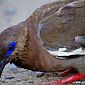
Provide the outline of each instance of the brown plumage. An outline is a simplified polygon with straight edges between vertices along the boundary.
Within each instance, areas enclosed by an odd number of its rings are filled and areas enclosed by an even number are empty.
[[[13,63],[19,67],[20,67],[32,70],[41,71],[57,72],[63,70],[69,69],[70,68],[74,68],[78,70],[79,72],[84,73],[85,73],[85,62],[82,60],[85,60],[85,57],[81,55],[81,58],[80,56],[76,58],[69,59],[65,59],[61,60],[62,59],[57,58],[53,55],[52,55],[47,51],[50,49],[57,50],[60,48],[65,47],[67,48],[67,52],[77,49],[81,47],[81,43],[79,43],[75,42],[75,37],[78,36],[84,36],[85,34],[85,2],[84,0],[80,1],[68,0],[64,0],[66,1],[60,1],[48,4],[45,5],[37,9],[26,21],[19,24],[15,26],[9,28],[3,31],[0,35],[0,58],[1,56],[0,61],[6,61],[6,58],[5,58],[7,50],[7,45],[12,42],[15,41],[17,42],[17,46],[16,46],[15,50],[9,58],[8,57],[9,62]],[[75,54],[74,56],[76,56]],[[73,1],[75,2],[72,2]]]

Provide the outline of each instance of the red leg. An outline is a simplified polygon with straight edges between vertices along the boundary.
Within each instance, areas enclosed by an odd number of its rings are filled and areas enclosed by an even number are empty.
[[[50,85],[67,85],[68,83],[72,83],[78,80],[83,80],[81,79],[85,78],[85,75],[80,73],[78,73],[72,76],[61,80],[55,81],[51,80],[53,81],[50,81]]]
[[[72,68],[70,69],[69,69],[59,73],[58,76],[64,77],[65,76],[66,76],[71,73],[78,73],[78,71],[76,69]]]

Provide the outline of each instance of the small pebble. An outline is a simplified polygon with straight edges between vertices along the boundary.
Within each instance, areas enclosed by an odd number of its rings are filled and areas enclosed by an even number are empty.
[[[18,78],[17,82],[21,82],[23,80],[19,79]]]
[[[16,78],[14,77],[8,77],[4,79],[9,79],[10,80]]]
[[[36,77],[43,77],[45,73],[43,72],[36,72]]]
[[[34,83],[34,81],[33,80],[29,80],[28,83]]]

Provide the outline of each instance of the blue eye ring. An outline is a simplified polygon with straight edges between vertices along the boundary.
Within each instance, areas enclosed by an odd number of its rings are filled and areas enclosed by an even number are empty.
[[[15,41],[13,42],[8,44],[7,49],[6,57],[9,57],[15,49],[17,44],[17,42]]]

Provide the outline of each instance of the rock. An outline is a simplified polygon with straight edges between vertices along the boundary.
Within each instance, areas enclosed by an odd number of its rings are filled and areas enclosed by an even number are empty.
[[[8,77],[4,79],[9,79],[10,80],[14,78],[15,77]]]
[[[45,73],[43,72],[37,72],[36,75],[36,77],[43,77]]]

